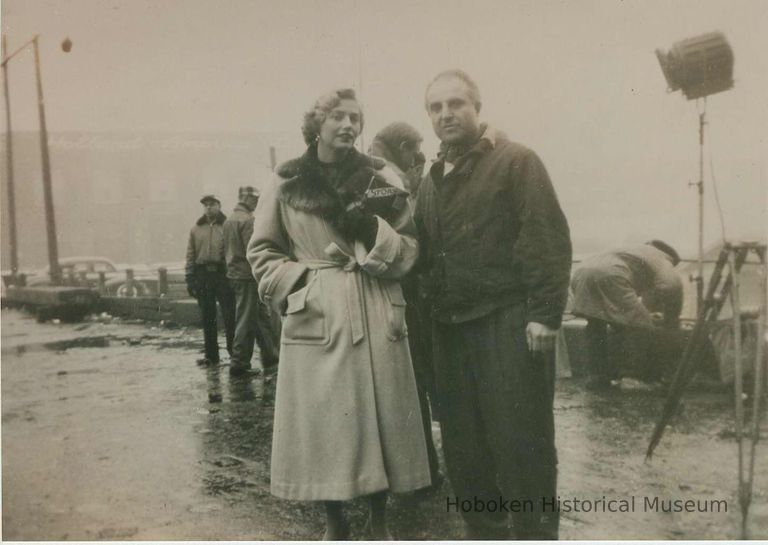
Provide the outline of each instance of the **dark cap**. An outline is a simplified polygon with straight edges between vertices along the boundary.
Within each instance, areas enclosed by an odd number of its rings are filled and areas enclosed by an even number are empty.
[[[200,203],[205,204],[209,202],[215,202],[221,205],[221,201],[213,195],[209,194],[204,196],[200,199]]]
[[[246,197],[250,196],[258,198],[260,194],[258,190],[252,186],[240,186],[238,193],[238,199],[242,202]]]

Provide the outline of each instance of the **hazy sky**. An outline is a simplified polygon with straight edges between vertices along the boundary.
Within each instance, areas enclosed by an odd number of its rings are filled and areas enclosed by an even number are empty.
[[[295,132],[297,151],[301,145],[299,129],[301,114],[320,93],[341,85],[359,88],[366,116],[366,141],[385,124],[396,119],[410,122],[425,135],[425,151],[432,156],[438,146],[423,107],[424,86],[439,69],[462,67],[478,81],[483,99],[483,118],[540,153],[553,179],[576,238],[619,244],[629,239],[665,238],[690,253],[696,247],[697,205],[695,190],[686,186],[698,178],[698,107],[678,93],[669,95],[653,49],[668,49],[675,41],[714,30],[724,31],[735,52],[735,89],[709,98],[707,168],[711,154],[729,234],[765,231],[768,106],[768,2],[763,0],[567,1],[471,0],[400,1],[90,0],[4,0],[2,26],[11,51],[39,32],[49,129],[56,130],[279,131]],[[37,126],[31,53],[25,53],[10,65],[14,128],[33,129]],[[707,241],[719,238],[711,181],[707,174]],[[75,45],[67,55],[58,45],[68,35]]]

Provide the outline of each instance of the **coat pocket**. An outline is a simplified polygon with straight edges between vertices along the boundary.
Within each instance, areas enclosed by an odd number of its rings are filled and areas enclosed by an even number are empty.
[[[282,333],[282,344],[326,344],[329,340],[325,316],[319,297],[321,290],[316,287],[318,279],[316,275],[306,286],[288,296],[286,314],[283,322]]]
[[[389,300],[388,311],[387,337],[392,341],[397,341],[407,336],[407,328],[405,318],[406,301],[405,301],[400,284],[395,282],[385,284],[385,291]]]

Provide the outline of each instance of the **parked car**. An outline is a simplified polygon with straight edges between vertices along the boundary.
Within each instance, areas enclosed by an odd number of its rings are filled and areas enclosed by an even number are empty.
[[[88,287],[97,288],[99,283],[99,273],[104,273],[106,295],[125,297],[145,296],[157,293],[158,278],[156,273],[145,267],[116,266],[109,258],[94,256],[77,256],[59,259],[59,263],[64,284],[82,285],[84,276]],[[26,286],[41,286],[50,285],[50,267],[27,273]],[[134,268],[134,282],[131,288],[128,284],[126,274],[128,268]]]

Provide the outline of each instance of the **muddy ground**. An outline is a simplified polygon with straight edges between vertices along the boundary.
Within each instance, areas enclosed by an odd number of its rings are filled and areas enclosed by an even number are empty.
[[[318,539],[322,533],[322,515],[315,505],[278,500],[269,495],[269,458],[274,385],[258,377],[231,380],[225,366],[209,370],[195,365],[202,341],[199,331],[103,320],[76,324],[40,324],[18,311],[2,311],[2,537],[6,540],[211,540]],[[660,391],[624,390],[599,395],[585,391],[582,380],[559,379],[555,404],[561,500],[635,499],[635,511],[630,513],[576,512],[562,513],[562,539],[727,539],[739,537],[741,518],[737,495],[737,449],[734,437],[732,394],[711,385],[686,394],[683,408],[650,462],[644,462],[644,452],[663,398]],[[448,483],[429,497],[395,497],[390,500],[393,534],[399,539],[457,539],[463,534],[460,516],[446,511],[446,497],[451,495]],[[749,526],[753,538],[768,538],[768,443],[759,445]],[[665,513],[645,510],[645,499],[726,500],[727,512]],[[354,539],[362,539],[364,508],[357,502],[350,508]],[[439,443],[439,427],[435,424],[434,435]]]

